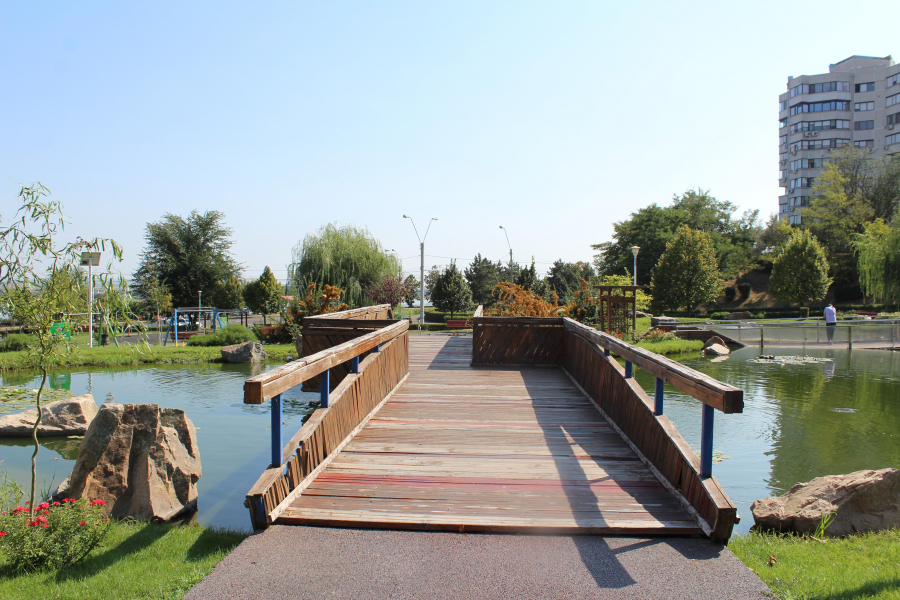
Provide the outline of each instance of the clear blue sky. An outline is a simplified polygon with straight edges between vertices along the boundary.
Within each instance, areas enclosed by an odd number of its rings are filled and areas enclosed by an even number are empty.
[[[817,73],[852,54],[879,56],[900,52],[895,1],[839,2],[370,2],[154,3],[1,1],[0,8],[0,215],[12,216],[20,183],[42,181],[70,213],[69,235],[113,237],[125,246],[124,273],[133,272],[143,245],[144,225],[168,212],[223,210],[234,233],[234,254],[253,278],[268,264],[281,279],[293,246],[307,233],[330,221],[367,226],[386,247],[398,250],[406,270],[418,270],[418,242],[404,212],[421,225],[438,216],[427,239],[426,265],[469,260],[477,251],[495,260],[507,257],[507,242],[498,226],[506,225],[517,261],[591,260],[591,244],[608,240],[614,223],[641,207],[698,186],[766,217],[777,209],[777,100],[788,75]]]

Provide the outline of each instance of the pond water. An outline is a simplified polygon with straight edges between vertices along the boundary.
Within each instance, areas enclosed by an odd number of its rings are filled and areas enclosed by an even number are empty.
[[[756,499],[787,491],[794,483],[825,475],[900,465],[900,352],[872,350],[785,350],[777,353],[831,358],[834,362],[803,364],[761,364],[750,362],[758,353],[753,347],[734,351],[725,361],[714,363],[704,358],[685,360],[685,364],[745,390],[745,412],[734,415],[716,414],[714,448],[724,457],[712,470],[738,507],[742,520],[735,531],[747,531],[753,522],[748,506]],[[53,387],[64,387],[76,394],[91,392],[97,401],[152,403],[185,410],[196,426],[204,473],[198,484],[200,494],[198,519],[201,524],[249,530],[249,516],[243,505],[245,495],[269,462],[269,405],[253,406],[242,404],[243,380],[269,367],[211,364],[207,365],[171,365],[97,371],[75,370],[53,377]],[[58,483],[72,471],[80,439],[44,439],[38,458],[39,480]],[[700,403],[667,386],[665,412],[692,446],[699,449],[701,413]],[[0,440],[0,465],[23,484],[31,478],[29,439]],[[285,439],[291,437],[318,402],[318,394],[292,391],[283,395],[285,406]],[[652,396],[654,381],[650,375],[636,368],[635,377]],[[1,383],[37,387],[33,377],[7,377]]]

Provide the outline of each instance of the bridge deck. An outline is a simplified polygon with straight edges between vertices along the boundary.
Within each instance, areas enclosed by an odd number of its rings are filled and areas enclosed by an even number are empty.
[[[703,534],[696,522],[657,480],[561,369],[551,367],[514,369],[471,368],[472,338],[425,336],[410,337],[410,376],[386,404],[291,506],[282,513],[275,523],[348,527],[420,529],[460,531],[667,534]]]

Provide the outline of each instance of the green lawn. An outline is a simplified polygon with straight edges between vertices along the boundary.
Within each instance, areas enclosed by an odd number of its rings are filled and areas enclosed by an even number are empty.
[[[751,534],[733,537],[728,545],[729,549],[759,576],[781,600],[817,599],[822,600],[845,600],[861,598],[900,599],[900,530],[852,536],[847,538],[828,538],[825,544],[805,537],[767,534]],[[778,561],[769,567],[769,556]]]
[[[0,599],[135,599],[139,598],[170,599],[180,598],[248,535],[244,533],[204,528],[197,525],[188,526],[115,523],[107,539],[81,563],[63,570],[48,570],[25,575],[16,575],[0,566]],[[0,550],[0,565],[6,561]]]

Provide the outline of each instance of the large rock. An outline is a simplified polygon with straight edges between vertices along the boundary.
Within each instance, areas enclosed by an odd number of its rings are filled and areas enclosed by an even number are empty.
[[[100,498],[106,502],[105,511],[116,519],[128,516],[141,520],[167,521],[184,513],[196,510],[197,494],[196,484],[201,475],[201,464],[195,429],[183,410],[163,408],[153,404],[105,404],[91,424],[81,444],[75,466],[69,479],[68,492],[69,497]]]
[[[806,483],[797,483],[786,495],[757,500],[750,507],[757,527],[761,529],[804,534],[815,532],[823,516],[834,512],[834,519],[826,531],[831,536],[844,536],[859,532],[884,530],[900,526],[900,470],[889,468],[878,470],[865,470],[843,475],[820,477]]]
[[[713,335],[704,343],[703,348],[704,349],[716,344],[727,347],[726,343],[721,337]]]
[[[728,347],[724,345],[716,343],[709,346],[703,349],[702,352],[704,355],[711,356],[724,356],[729,355],[730,351]]]
[[[41,406],[41,420],[36,434],[41,437],[72,435],[84,435],[94,417],[98,414],[98,407],[90,393],[85,395],[51,402]],[[23,412],[0,417],[0,437],[27,437],[31,436],[37,413],[37,409],[30,409]]]
[[[221,348],[221,355],[224,362],[231,363],[254,363],[263,361],[267,358],[267,353],[259,342],[245,342],[245,343],[227,346]]]

